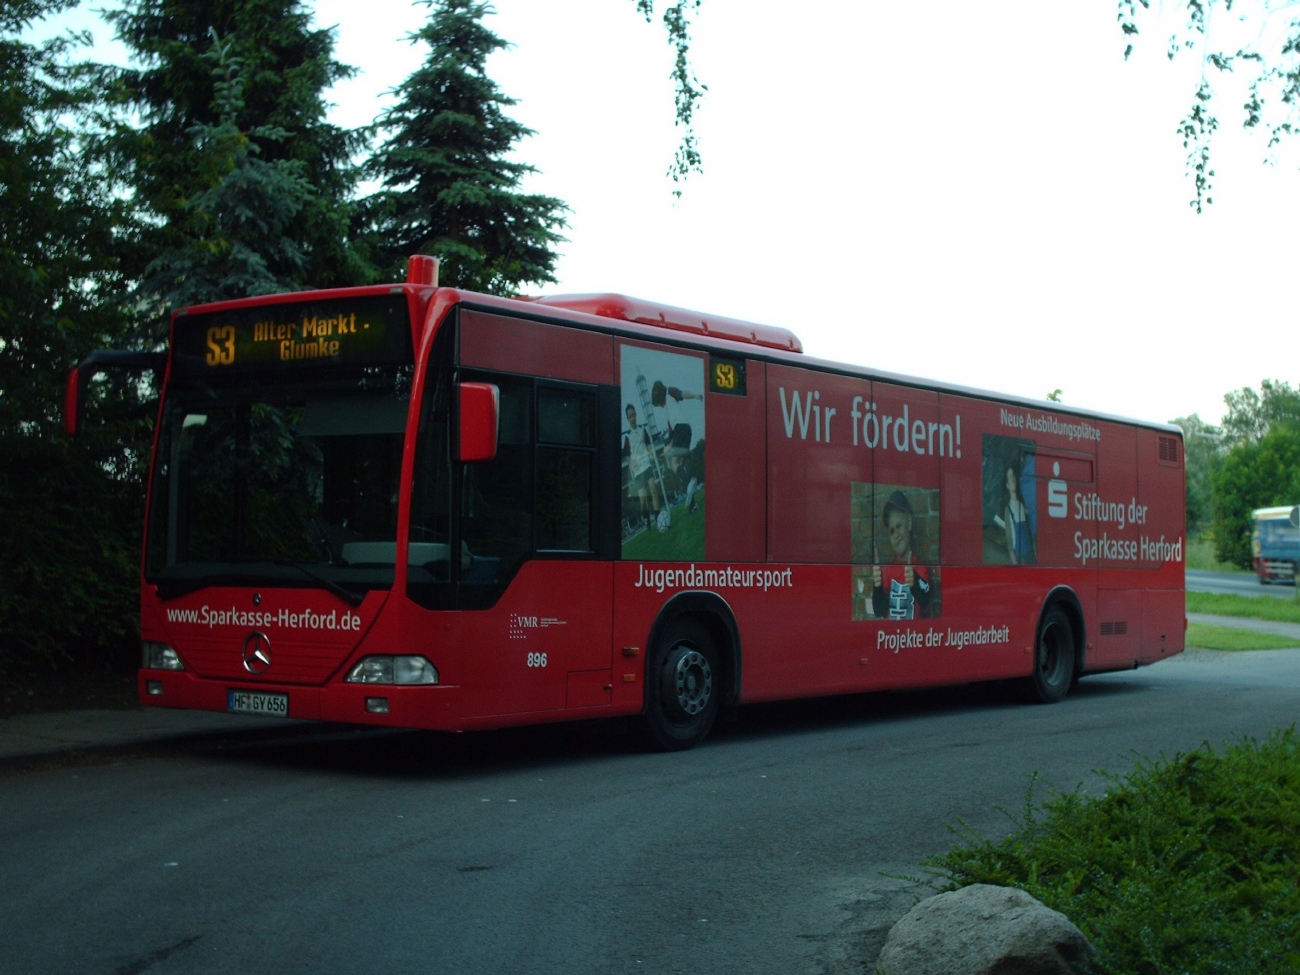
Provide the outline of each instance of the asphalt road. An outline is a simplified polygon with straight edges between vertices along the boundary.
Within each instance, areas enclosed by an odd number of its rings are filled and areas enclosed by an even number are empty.
[[[1139,754],[1155,757],[1292,724],[1300,707],[1300,652],[1280,651],[1229,655],[1196,652],[1143,670],[1088,679],[1058,706],[1024,706],[987,687],[882,695],[746,709],[693,753],[638,754],[606,723],[462,736],[321,729],[304,735],[261,734],[1,778],[4,814],[0,819],[0,970],[17,973],[274,971],[280,973],[783,973],[869,972],[886,930],[925,890],[912,881],[926,857],[951,845],[957,821],[997,835],[1022,805],[1033,772],[1043,788],[1099,788],[1098,768],[1126,772]]]
[[[1233,594],[1250,597],[1295,598],[1296,592],[1293,584],[1274,584],[1262,585],[1254,573],[1231,573],[1185,570],[1185,585],[1188,590],[1209,593]]]

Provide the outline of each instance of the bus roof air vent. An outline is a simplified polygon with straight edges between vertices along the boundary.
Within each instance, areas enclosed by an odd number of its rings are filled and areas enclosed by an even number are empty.
[[[606,293],[549,296],[533,299],[536,303],[607,318],[681,331],[728,341],[802,353],[802,344],[795,334],[784,328],[757,324],[654,303],[622,295]]]

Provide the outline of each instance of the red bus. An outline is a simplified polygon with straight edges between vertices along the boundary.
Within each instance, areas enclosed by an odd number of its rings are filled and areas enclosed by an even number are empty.
[[[436,261],[415,257],[405,284],[260,297],[184,309],[174,315],[166,354],[94,353],[69,377],[68,427],[75,431],[88,381],[103,367],[153,365],[164,375],[153,453],[141,568],[142,704],[454,731],[608,716],[636,716],[660,748],[690,748],[706,736],[719,709],[759,701],[1016,678],[1037,701],[1059,701],[1080,676],[1150,664],[1184,649],[1183,454],[1180,430],[808,358],[791,332],[611,295],[505,299],[436,286]]]

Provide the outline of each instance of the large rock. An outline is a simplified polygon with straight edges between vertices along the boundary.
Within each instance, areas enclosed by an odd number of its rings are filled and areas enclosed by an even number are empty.
[[[877,975],[1072,975],[1089,971],[1094,951],[1079,929],[1062,914],[1050,909],[1020,889],[977,884],[929,898],[916,905],[892,927],[877,962]]]

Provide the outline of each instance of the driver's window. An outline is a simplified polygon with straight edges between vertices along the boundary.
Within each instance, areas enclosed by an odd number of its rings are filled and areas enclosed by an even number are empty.
[[[468,585],[496,585],[511,577],[533,548],[533,499],[534,469],[532,380],[496,376],[491,379],[498,387],[500,396],[498,446],[496,457],[488,463],[465,465],[462,469],[460,524],[462,547],[461,582]]]

